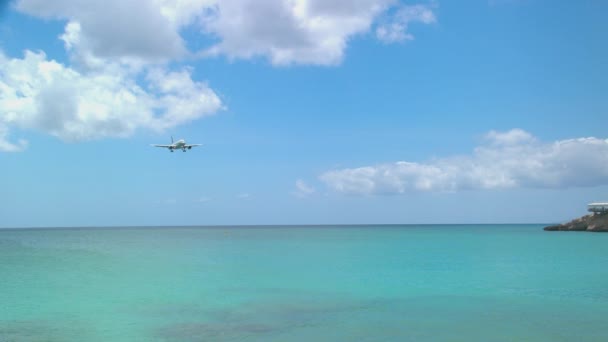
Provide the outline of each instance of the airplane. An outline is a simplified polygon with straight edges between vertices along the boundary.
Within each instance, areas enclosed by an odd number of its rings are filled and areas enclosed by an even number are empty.
[[[181,149],[184,152],[186,152],[186,149],[191,149],[192,147],[201,146],[201,144],[187,144],[185,140],[183,139],[177,140],[179,141],[174,142],[172,135],[171,138],[171,145],[162,145],[154,144],[150,146],[158,147],[167,148],[172,152],[177,149]]]

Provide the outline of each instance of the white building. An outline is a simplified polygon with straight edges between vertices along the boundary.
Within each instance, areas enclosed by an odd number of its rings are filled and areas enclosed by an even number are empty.
[[[599,213],[604,213],[608,212],[608,202],[595,202],[597,203],[592,203],[588,204],[588,211],[596,214]]]

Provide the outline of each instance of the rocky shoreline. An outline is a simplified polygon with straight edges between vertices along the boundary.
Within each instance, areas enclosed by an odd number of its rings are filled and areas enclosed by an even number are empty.
[[[577,231],[600,232],[608,232],[608,213],[599,213],[597,214],[592,214],[584,216],[563,224],[548,226],[543,229],[546,231]]]

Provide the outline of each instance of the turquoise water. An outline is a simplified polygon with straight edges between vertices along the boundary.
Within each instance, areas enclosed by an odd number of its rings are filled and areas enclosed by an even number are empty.
[[[608,341],[608,234],[557,232],[544,232],[541,225],[433,225],[426,226],[168,228],[17,230],[0,230],[0,341],[361,341]]]

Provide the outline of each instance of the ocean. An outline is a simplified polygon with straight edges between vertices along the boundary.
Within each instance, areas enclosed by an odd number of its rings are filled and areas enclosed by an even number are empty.
[[[0,229],[0,341],[160,341],[551,341],[608,341],[608,234],[577,232],[544,232],[541,225],[428,225],[368,226],[179,227],[44,229]]]

